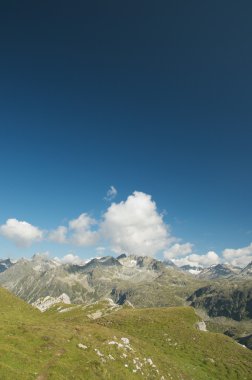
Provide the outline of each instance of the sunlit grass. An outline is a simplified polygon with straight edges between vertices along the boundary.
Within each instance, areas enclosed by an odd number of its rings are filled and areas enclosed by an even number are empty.
[[[12,380],[16,379],[23,380],[34,379],[38,380],[53,379],[57,380],[66,379],[112,379],[162,379],[192,379],[196,380],[233,379],[251,379],[252,367],[252,352],[240,346],[231,339],[221,334],[197,331],[194,325],[199,319],[192,308],[184,307],[146,309],[118,308],[112,309],[106,300],[84,308],[80,306],[61,313],[56,309],[65,305],[58,305],[44,314],[0,288],[0,379]],[[101,310],[102,317],[94,320],[90,319],[89,315]],[[123,344],[122,337],[129,339],[129,349]],[[81,343],[86,349],[77,346]],[[141,368],[136,370],[141,363]]]

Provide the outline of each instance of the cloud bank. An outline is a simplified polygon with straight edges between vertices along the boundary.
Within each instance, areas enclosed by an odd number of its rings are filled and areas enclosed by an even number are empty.
[[[221,261],[220,257],[213,251],[209,251],[208,253],[200,255],[198,254],[193,254],[186,256],[182,258],[177,258],[172,261],[178,266],[186,265],[207,267],[213,265],[219,264]]]
[[[221,259],[214,251],[210,251],[205,254],[201,254],[201,255],[193,253],[193,244],[189,243],[180,244],[176,243],[168,249],[164,251],[164,258],[172,260],[177,266],[189,265],[192,266],[201,266],[205,267],[213,265],[220,263]]]
[[[251,245],[242,248],[236,249],[225,249],[223,252],[223,256],[225,260],[233,265],[238,266],[244,266],[248,264],[248,263],[252,261],[252,243],[249,244]]]

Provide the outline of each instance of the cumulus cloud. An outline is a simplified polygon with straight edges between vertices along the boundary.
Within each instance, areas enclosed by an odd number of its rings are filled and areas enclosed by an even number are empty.
[[[87,261],[80,258],[80,257],[71,253],[68,254],[61,258],[57,257],[54,258],[54,260],[62,264],[67,264],[84,265],[86,262]]]
[[[39,229],[39,228],[28,223],[24,221],[20,221],[14,218],[12,219],[8,219],[5,224],[1,225],[0,228],[0,234],[8,239],[12,241],[18,246],[23,247],[27,247],[31,245],[33,243],[42,240],[43,236],[43,231]]]
[[[230,263],[235,266],[241,267],[242,268],[246,266],[251,262],[252,262],[252,255],[248,255],[250,256],[242,256],[238,258],[233,259]]]
[[[227,262],[233,264],[231,265],[240,266],[244,266],[248,264],[248,263],[252,261],[252,242],[250,245],[242,248],[235,249],[231,249],[229,248],[224,250],[223,253],[223,257],[226,261]]]
[[[105,199],[105,200],[110,201],[114,199],[117,195],[117,189],[112,185],[111,185],[106,194]]]
[[[164,258],[169,259],[174,259],[176,258],[185,256],[192,253],[193,244],[189,243],[181,244],[177,243],[173,245],[168,249],[164,251]]]
[[[49,240],[54,241],[52,242],[60,243],[62,244],[67,243],[67,234],[68,230],[67,227],[63,226],[59,226],[54,230],[49,233]]]
[[[83,213],[78,217],[68,222],[68,226],[60,226],[55,229],[48,234],[48,239],[57,243],[66,244],[71,244],[79,246],[88,246],[96,244],[98,240],[99,236],[98,232],[93,229],[97,223],[95,219],[91,218],[87,213]]]
[[[69,222],[69,231],[71,231],[71,236],[70,240],[74,245],[83,246],[88,246],[96,244],[99,238],[99,236],[98,232],[93,230],[93,226],[97,224],[96,220],[90,217],[87,213],[83,213],[77,218]]]
[[[162,215],[158,213],[155,202],[151,198],[151,196],[144,193],[135,191],[134,193],[127,198],[127,200],[119,203],[114,203],[108,208],[103,217],[103,221],[101,225],[101,232],[104,238],[110,242],[111,248],[115,253],[120,253],[124,252],[131,254],[153,256],[158,252],[166,248],[167,244],[175,240],[171,237],[168,226],[164,223]]]
[[[209,252],[203,255],[196,254],[192,254],[182,258],[174,259],[172,260],[176,265],[181,266],[183,265],[200,266],[206,267],[220,263],[220,257],[213,251],[209,251]]]

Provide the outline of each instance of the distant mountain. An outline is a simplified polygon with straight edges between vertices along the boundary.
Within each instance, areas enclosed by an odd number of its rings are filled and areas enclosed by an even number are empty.
[[[82,273],[86,272],[86,273],[93,269],[97,268],[106,267],[117,266],[121,266],[120,262],[118,260],[111,256],[108,256],[100,258],[95,258],[89,261],[84,265],[69,265],[69,271],[74,272],[80,272],[78,273],[84,272]]]
[[[241,277],[245,277],[249,276],[248,277],[252,276],[252,262],[251,262],[243,269],[242,269],[239,275]]]
[[[8,258],[9,259],[0,259],[0,273],[3,272],[13,265],[15,264]]]
[[[128,267],[142,268],[146,269],[155,270],[160,270],[165,269],[165,264],[162,262],[151,257],[146,256],[142,256],[130,255],[125,257],[123,257],[119,259],[120,263],[125,266]]]
[[[203,269],[199,273],[199,268],[185,267],[181,269],[166,262],[162,262],[151,257],[131,255],[127,256],[123,254],[116,258],[109,256],[93,259],[82,265],[70,264],[63,264],[56,260],[52,260],[44,256],[36,255],[29,260],[25,259],[20,260],[0,274],[0,284],[30,303],[37,303],[43,307],[44,299],[48,305],[59,300],[62,294],[66,295],[71,303],[78,304],[89,304],[105,298],[109,298],[119,305],[129,304],[135,307],[160,307],[184,305],[188,301],[192,307],[203,309],[212,317],[224,316],[239,321],[248,318],[252,318],[252,283],[250,274],[251,264],[242,271],[243,277],[236,273],[241,269],[222,264]]]
[[[165,259],[163,262],[163,264],[167,267],[179,268],[174,264],[174,262],[168,259]]]
[[[117,259],[111,256],[93,259],[84,265],[63,264],[55,260],[51,260],[45,257],[36,255],[30,260],[22,259],[0,275],[0,284],[27,301],[31,303],[48,296],[56,298],[64,293],[69,297],[72,303],[88,303],[97,301],[104,297],[111,298],[117,303],[121,304],[127,302],[139,307],[170,306],[183,305],[185,299],[203,283],[173,267],[167,267],[161,261],[148,257],[131,255]]]
[[[119,260],[127,257],[128,256],[124,253],[120,255],[117,257],[117,260]]]
[[[240,268],[235,267],[231,265],[223,264],[216,264],[218,265],[213,265],[207,268],[201,270],[198,275],[199,278],[209,279],[213,279],[224,278],[239,274],[240,272]]]

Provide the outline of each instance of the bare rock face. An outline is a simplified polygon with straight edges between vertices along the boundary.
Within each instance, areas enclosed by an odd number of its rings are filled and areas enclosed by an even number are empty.
[[[44,312],[53,306],[57,304],[63,303],[66,304],[71,304],[71,302],[69,296],[66,294],[64,293],[58,297],[57,298],[48,296],[43,298],[40,298],[32,304],[33,306],[37,308],[42,312]]]
[[[201,322],[197,322],[195,326],[198,330],[203,331],[207,331],[206,325],[204,321],[199,321]]]

